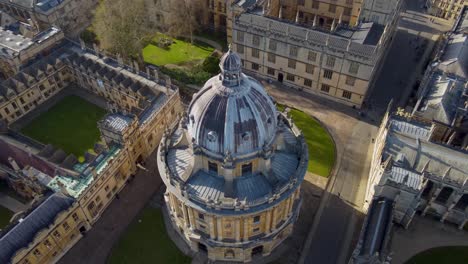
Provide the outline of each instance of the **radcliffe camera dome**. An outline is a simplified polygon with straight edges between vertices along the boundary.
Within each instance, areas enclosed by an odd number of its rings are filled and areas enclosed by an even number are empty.
[[[247,262],[252,261],[252,256],[258,253],[268,255],[292,232],[301,204],[300,187],[307,169],[308,159],[307,145],[300,131],[286,115],[278,112],[272,100],[258,81],[242,73],[242,62],[238,54],[230,50],[222,58],[220,63],[221,73],[207,81],[203,88],[194,95],[185,115],[177,126],[166,132],[162,138],[157,157],[158,170],[166,187],[165,199],[171,221],[183,238],[194,252],[201,250],[206,251],[209,259],[216,260]]]
[[[222,71],[222,72],[227,71],[236,72],[240,72],[242,67],[242,64],[240,56],[236,53],[229,49],[229,51],[223,55],[220,61],[220,67]]]
[[[189,107],[188,130],[195,144],[211,152],[222,156],[228,153],[235,155],[247,154],[256,152],[271,144],[275,135],[277,122],[275,105],[262,86],[255,80],[241,73],[241,60],[235,52],[229,51],[222,58],[220,65],[222,73],[209,80],[205,85],[194,97]]]

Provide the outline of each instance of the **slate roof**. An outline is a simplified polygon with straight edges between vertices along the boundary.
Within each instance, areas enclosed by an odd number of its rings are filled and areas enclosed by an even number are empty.
[[[426,119],[444,124],[451,127],[456,119],[458,108],[464,108],[465,100],[462,95],[465,88],[465,82],[452,78],[444,76],[439,73],[434,73],[429,82],[427,92],[422,99],[421,103],[418,110],[418,115],[420,115]]]
[[[362,245],[358,256],[369,257],[375,256],[378,252],[378,256],[385,257],[386,245],[388,241],[392,218],[393,210],[393,201],[385,198],[378,198],[373,200],[367,215],[366,218],[361,235],[361,240],[358,242]],[[371,262],[360,262],[359,261],[355,263],[369,263]]]
[[[438,68],[442,71],[448,74],[454,75],[463,78],[468,78],[468,36],[463,33],[458,34],[453,34],[449,36],[447,45],[440,59],[440,64],[439,62]]]
[[[373,56],[384,31],[384,27],[371,22],[361,24],[354,28],[344,27],[340,27],[334,32],[325,31],[317,28],[313,28],[257,14],[246,12],[236,18],[233,25],[234,29],[246,31],[259,35],[267,36],[272,39],[275,39],[295,45],[299,46],[303,46],[314,49],[314,45],[326,45],[330,48],[336,49],[341,51],[345,51],[358,56],[369,57]]]
[[[20,222],[17,224],[0,238],[0,263],[10,263],[12,258],[17,251],[29,245],[33,241],[36,234],[42,230],[50,226],[54,221],[58,214],[66,210],[71,207],[75,200],[61,193],[55,193],[51,195]]]
[[[109,114],[104,117],[100,122],[99,120],[99,124],[105,128],[117,133],[122,133],[126,128],[130,126],[133,120],[132,116],[115,113],[116,114]]]
[[[273,141],[276,130],[276,108],[272,100],[263,87],[255,80],[241,73],[239,73],[240,82],[235,85],[226,84],[219,75],[211,78],[199,92],[195,94],[189,107],[189,120],[188,129],[190,134],[195,140],[196,144],[216,154],[223,155],[228,152],[234,156],[253,152],[261,150],[264,145],[269,145]],[[238,55],[230,51],[234,56],[238,57]],[[227,70],[221,67],[222,71]]]
[[[382,157],[382,160],[386,160],[391,155],[394,161],[394,165],[419,174],[424,171],[436,177],[444,177],[444,180],[452,182],[461,185],[468,177],[468,155],[466,152],[457,150],[421,139],[413,134],[403,134],[393,130],[388,133]]]

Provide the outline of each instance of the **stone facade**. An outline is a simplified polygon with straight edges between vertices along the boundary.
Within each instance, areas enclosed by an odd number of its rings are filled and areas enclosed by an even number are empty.
[[[238,261],[245,262],[253,261],[255,257],[268,255],[286,238],[290,235],[301,205],[300,186],[307,168],[308,157],[307,146],[299,130],[285,114],[278,113],[272,101],[258,82],[242,73],[240,57],[230,50],[221,60],[221,74],[210,79],[199,93],[195,94],[186,116],[182,118],[178,127],[175,127],[163,137],[158,153],[158,167],[162,178],[167,188],[165,198],[172,224],[194,252],[205,252],[210,260]]]
[[[384,27],[374,23],[364,23],[355,28],[341,27],[337,24],[331,32],[285,22],[253,13],[242,13],[235,21],[233,27],[233,49],[240,54],[243,60],[245,70],[267,78],[274,79],[296,88],[323,96],[342,103],[356,107],[360,107],[365,99],[368,88],[373,83],[375,76],[393,32],[395,24],[390,24]],[[360,40],[355,39],[359,36]]]
[[[13,238],[20,241],[4,255],[0,255],[1,261],[16,263],[52,263],[58,260],[99,218],[102,213],[135,173],[138,167],[157,147],[166,127],[171,127],[182,109],[177,87],[171,84],[170,79],[161,77],[157,71],[149,70],[141,73],[138,68],[120,65],[118,61],[98,55],[93,51],[83,50],[73,45],[66,45],[66,48],[57,51],[40,63],[16,75],[2,84],[3,114],[2,121],[8,124],[20,118],[61,91],[73,86],[77,89],[83,89],[107,100],[111,112],[98,125],[104,143],[96,145],[94,152],[85,154],[85,163],[78,163],[75,158],[49,146],[30,145],[19,136],[10,137],[10,132],[0,136],[0,143],[5,144],[11,148],[6,155],[10,157],[7,172],[25,180],[35,179],[37,184],[73,200],[73,205],[48,218],[50,222],[47,226],[33,230],[35,237],[34,243],[24,244],[21,236],[16,233],[2,233],[0,244],[3,248],[4,240]],[[18,171],[35,167],[44,174],[40,177],[30,178],[29,174]],[[13,221],[11,229],[22,228],[21,222]],[[16,111],[6,114],[5,109],[10,109],[16,101]],[[27,215],[34,215],[42,204]]]
[[[406,228],[410,225],[414,215],[418,212],[424,215],[429,214],[439,218],[441,222],[450,222],[456,225],[461,229],[465,226],[468,220],[468,171],[466,165],[468,156],[466,152],[439,145],[430,141],[431,125],[407,114],[400,113],[390,118],[388,113],[384,119],[376,139],[366,197],[365,209],[374,197],[385,197],[394,201],[395,205],[393,220]]]
[[[29,37],[26,32],[22,35],[21,32],[13,32],[4,28],[0,28],[0,44],[3,48],[0,52],[0,77],[8,78],[20,71],[21,67],[40,56],[47,53],[59,43],[63,40],[64,36],[63,32],[59,29],[53,27]]]
[[[429,8],[429,13],[434,16],[442,18],[449,20],[455,20],[459,15],[464,6],[468,5],[468,1],[466,0],[429,0],[427,1],[427,5]]]
[[[26,23],[30,23],[41,30],[44,30],[52,26],[55,26],[61,29],[68,36],[76,36],[83,30],[90,25],[92,18],[92,13],[98,2],[97,0],[56,0],[46,0],[38,2],[31,0],[22,1],[16,0],[11,1],[7,0],[0,0],[0,9],[6,12],[17,19]]]

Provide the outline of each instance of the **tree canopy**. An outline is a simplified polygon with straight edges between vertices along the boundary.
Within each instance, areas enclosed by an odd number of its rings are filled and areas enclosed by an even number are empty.
[[[151,26],[147,6],[146,0],[102,0],[96,10],[93,23],[93,27],[99,41],[101,48],[115,54],[119,54],[125,59],[131,58],[140,60],[142,57],[141,53],[146,41],[154,34],[154,30]]]

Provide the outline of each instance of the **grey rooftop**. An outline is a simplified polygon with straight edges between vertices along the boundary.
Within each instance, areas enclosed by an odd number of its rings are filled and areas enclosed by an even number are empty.
[[[21,249],[28,246],[33,241],[35,237],[41,230],[46,228],[53,223],[56,217],[62,212],[68,210],[76,200],[61,193],[55,193],[51,195],[36,208],[35,208],[25,217],[10,229],[3,233],[0,239],[0,263],[11,263],[11,259],[16,252]]]

